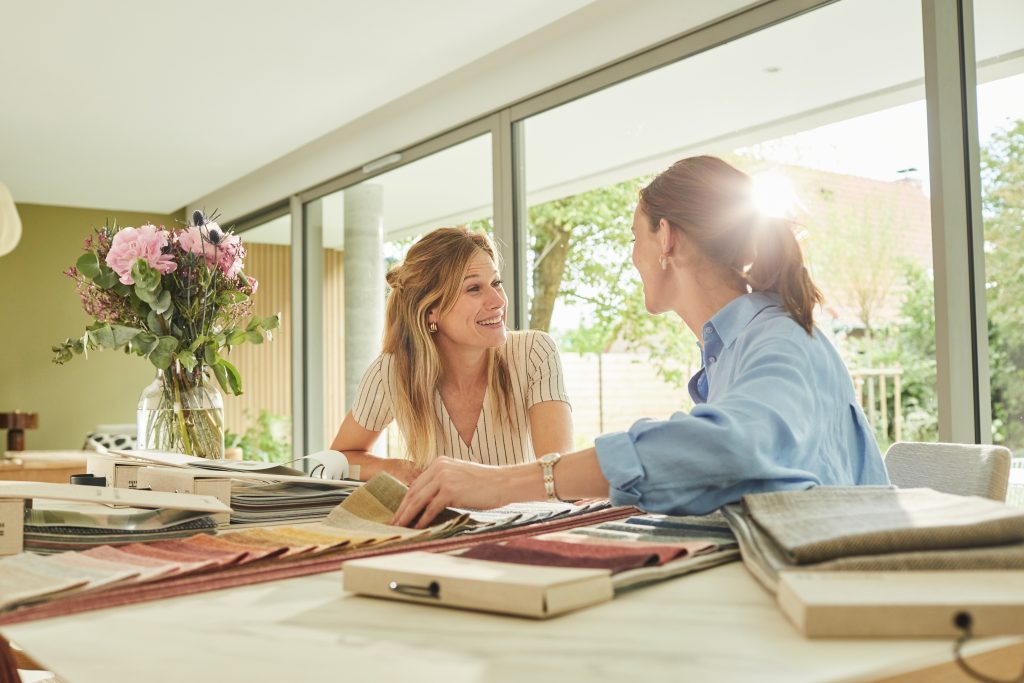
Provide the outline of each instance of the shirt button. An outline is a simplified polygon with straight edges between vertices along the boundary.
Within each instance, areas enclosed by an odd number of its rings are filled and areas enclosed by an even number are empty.
[[[711,335],[714,331],[713,327],[711,325],[707,325],[704,329],[705,336],[706,335]]]
[[[708,359],[710,363],[715,363],[717,359],[716,356],[712,355]]]

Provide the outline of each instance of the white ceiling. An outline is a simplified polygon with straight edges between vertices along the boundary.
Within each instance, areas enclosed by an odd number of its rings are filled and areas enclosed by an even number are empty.
[[[927,148],[921,6],[916,0],[845,0],[608,88],[525,120],[526,192],[529,205],[661,170],[674,160],[693,153],[721,153],[819,129],[812,151],[829,163],[803,155],[791,162],[891,180],[901,177],[900,171],[912,167],[927,177]],[[366,181],[382,187],[384,231],[391,240],[434,228],[492,215],[490,138],[485,135]],[[976,51],[981,83],[1024,72],[1024,35],[1010,27],[1024,25],[1024,3],[1019,0],[980,0],[976,4]],[[343,191],[323,198],[324,245],[339,248],[343,245]],[[287,219],[257,229],[246,236],[248,240],[285,243],[291,239]],[[1024,94],[1019,76],[1006,89],[1019,91],[1003,108],[1024,116]],[[822,127],[856,118],[858,122],[827,134]],[[898,125],[899,131],[878,130],[878,125]],[[873,40],[862,40],[869,29]]]
[[[591,3],[587,0],[292,0],[177,0],[168,3],[151,0],[3,0],[0,15],[0,181],[7,184],[18,202],[170,212],[393,100],[532,33]]]

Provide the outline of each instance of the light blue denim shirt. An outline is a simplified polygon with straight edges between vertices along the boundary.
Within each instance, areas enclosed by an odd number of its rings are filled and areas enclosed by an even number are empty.
[[[610,500],[617,505],[635,505],[652,512],[675,514],[705,514],[751,493],[809,488],[816,485],[887,485],[888,479],[875,438],[855,397],[850,376],[837,351],[816,327],[811,337],[789,316],[776,295],[756,293],[739,297],[722,308],[703,327],[702,369],[690,380],[689,391],[696,404],[690,413],[678,412],[666,420],[641,419],[627,431],[599,436],[595,443],[600,467],[610,486]]]

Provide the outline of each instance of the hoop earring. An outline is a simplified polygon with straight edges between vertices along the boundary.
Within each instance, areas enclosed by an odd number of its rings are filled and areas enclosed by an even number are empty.
[[[663,256],[662,256],[659,261],[661,269],[664,271],[667,270],[668,266],[668,261],[667,257]]]
[[[436,322],[431,321],[428,325],[429,332],[432,334],[436,333],[438,329]]]

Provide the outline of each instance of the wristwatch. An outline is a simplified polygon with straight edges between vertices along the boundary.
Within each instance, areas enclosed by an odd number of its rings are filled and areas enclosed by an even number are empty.
[[[554,465],[560,461],[561,454],[556,452],[547,454],[539,458],[538,463],[542,466],[545,491],[548,502],[561,502],[561,499],[556,494],[553,472]]]

